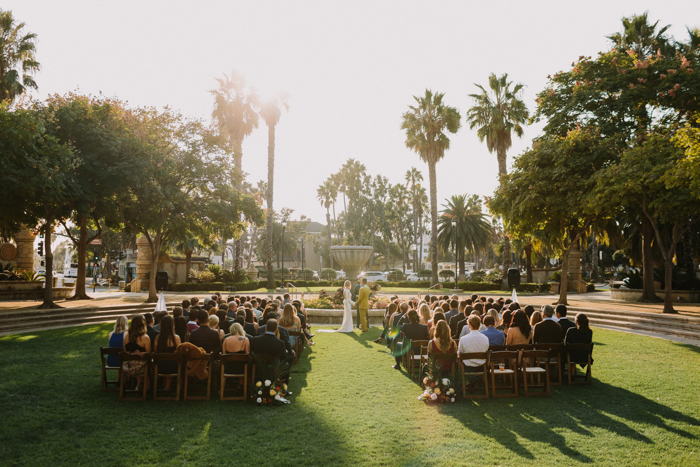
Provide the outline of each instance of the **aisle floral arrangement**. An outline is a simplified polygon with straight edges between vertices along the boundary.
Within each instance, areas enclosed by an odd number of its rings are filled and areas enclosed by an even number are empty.
[[[447,378],[442,378],[441,364],[431,359],[426,365],[426,375],[423,380],[425,390],[417,399],[424,402],[447,403],[455,403],[457,393],[451,385],[451,381]]]
[[[255,357],[256,373],[263,376],[250,385],[249,394],[250,400],[260,405],[272,406],[277,405],[289,404],[290,402],[286,397],[291,394],[288,390],[288,388],[282,377],[289,369],[289,364],[280,360],[268,364],[263,360]]]

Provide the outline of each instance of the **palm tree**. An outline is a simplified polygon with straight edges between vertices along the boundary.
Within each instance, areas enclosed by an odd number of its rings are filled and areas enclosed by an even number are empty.
[[[329,187],[331,199],[331,205],[333,213],[333,224],[335,225],[337,238],[340,238],[340,230],[337,221],[335,208],[335,204],[337,200],[339,189],[339,178],[338,174],[331,174],[326,182],[329,183]]]
[[[643,60],[659,51],[665,55],[672,55],[675,51],[669,39],[664,35],[671,25],[662,26],[657,32],[658,21],[650,25],[648,18],[648,11],[640,15],[634,15],[622,18],[623,31],[608,36],[615,46],[624,50],[632,49],[636,54],[639,60]]]
[[[419,154],[420,158],[428,164],[429,170],[431,210],[431,240],[430,251],[432,266],[432,284],[438,284],[437,241],[437,197],[436,164],[444,155],[445,150],[449,149],[450,141],[446,132],[455,134],[461,126],[460,118],[458,110],[443,103],[444,93],[437,93],[433,95],[432,91],[426,90],[423,97],[414,96],[417,106],[409,106],[409,111],[403,114],[402,129],[406,130],[406,146]]]
[[[273,244],[273,199],[274,175],[275,130],[281,116],[282,109],[288,110],[289,107],[287,102],[288,97],[285,93],[272,98],[265,103],[260,110],[260,115],[265,121],[268,128],[268,173],[267,196],[267,216],[266,225],[268,282],[267,288],[275,288],[273,264],[272,266]]]
[[[333,201],[333,192],[334,188],[331,179],[327,179],[317,190],[317,198],[323,207],[325,207],[327,211],[326,217],[327,221],[328,242],[330,261],[330,267],[334,269],[333,257],[330,248],[332,245],[331,229],[330,208]]]
[[[16,97],[24,93],[27,88],[39,89],[32,75],[41,68],[35,57],[36,48],[35,43],[37,35],[33,33],[23,33],[25,23],[16,23],[11,11],[0,11],[0,102],[5,101],[13,102]]]
[[[418,255],[418,210],[417,206],[418,200],[418,190],[420,187],[420,182],[424,180],[422,174],[416,167],[412,167],[405,173],[405,180],[410,186],[410,190],[412,198],[413,223],[414,233],[414,247],[413,268],[417,273]]]
[[[455,248],[459,263],[459,280],[465,280],[465,254],[467,250],[473,252],[486,248],[491,242],[492,237],[491,226],[486,217],[481,211],[476,209],[468,201],[467,195],[454,195],[448,200],[442,211],[439,222],[438,242],[446,252],[451,247]],[[454,228],[452,225],[453,219],[456,223]]]
[[[230,75],[224,74],[224,78],[215,78],[219,85],[217,89],[209,90],[214,97],[214,107],[212,113],[212,118],[224,140],[225,144],[233,154],[234,162],[235,186],[240,190],[243,184],[242,157],[242,144],[244,139],[251,134],[253,130],[257,128],[259,119],[257,111],[259,105],[257,93],[254,89],[248,88],[244,76],[233,69]],[[234,262],[234,270],[238,270],[241,266],[241,261],[243,246],[245,240],[242,235],[236,243]],[[223,246],[227,239],[222,239]]]
[[[480,85],[475,85],[481,90],[481,94],[469,94],[474,101],[474,106],[468,110],[466,117],[471,129],[477,128],[477,134],[481,142],[486,141],[488,151],[497,155],[500,183],[502,184],[507,173],[507,151],[512,145],[512,133],[519,137],[523,136],[523,129],[522,124],[528,120],[528,111],[526,106],[519,96],[524,85],[518,83],[511,91],[510,87],[513,82],[507,81],[507,74],[503,74],[499,79],[493,72],[489,77],[489,87],[493,91],[492,95]],[[510,243],[507,234],[504,238],[503,273],[504,271],[502,289],[507,290],[506,272],[510,265]]]

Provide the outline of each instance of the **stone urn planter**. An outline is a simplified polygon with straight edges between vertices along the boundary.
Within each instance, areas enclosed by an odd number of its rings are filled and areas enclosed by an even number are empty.
[[[368,261],[373,250],[371,246],[331,246],[331,252],[335,261],[341,266],[346,273],[346,279],[351,281],[353,287],[357,282],[357,277],[362,266]]]

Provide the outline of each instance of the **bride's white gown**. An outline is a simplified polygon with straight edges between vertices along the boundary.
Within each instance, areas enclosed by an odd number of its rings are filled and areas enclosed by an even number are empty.
[[[342,323],[341,327],[336,331],[341,332],[353,332],[354,327],[353,324],[352,311],[352,307],[356,304],[351,299],[351,291],[348,289],[344,289],[344,314]]]
[[[343,320],[340,328],[336,330],[331,330],[321,329],[316,332],[340,332],[349,333],[353,332],[354,327],[353,324],[352,311],[352,307],[356,304],[351,299],[351,291],[348,289],[344,289],[344,311]]]

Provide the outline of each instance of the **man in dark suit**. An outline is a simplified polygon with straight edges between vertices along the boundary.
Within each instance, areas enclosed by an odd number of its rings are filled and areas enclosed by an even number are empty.
[[[474,308],[468,302],[465,306],[464,313],[462,316],[458,315],[456,316],[461,319],[457,323],[454,338],[458,339],[461,337],[463,329],[465,328],[469,329],[468,324],[468,319],[472,312]]]
[[[567,318],[567,307],[564,305],[558,305],[556,308],[556,317],[558,318],[558,322],[563,332],[564,337],[568,329],[574,327],[572,328],[576,328],[576,324]]]
[[[458,323],[469,316],[465,316],[464,311],[467,305],[466,300],[459,301],[458,309],[459,313],[455,314],[448,322],[451,332],[453,338],[457,336],[457,331]]]
[[[295,358],[293,350],[290,354],[290,349],[284,341],[277,338],[275,331],[279,330],[282,338],[284,329],[279,327],[276,319],[272,318],[267,321],[266,326],[259,328],[263,330],[261,334],[253,338],[250,342],[251,348],[251,352],[259,354],[279,357],[282,361],[286,361],[291,365]]]
[[[191,332],[189,342],[196,346],[203,348],[208,354],[221,349],[221,339],[218,331],[209,327],[209,314],[203,312],[198,314],[199,327]]]
[[[284,343],[287,353],[292,355],[292,361],[293,361],[295,354],[291,346],[290,337],[286,329],[278,325],[276,325],[280,335],[279,339]],[[277,316],[270,318],[265,325],[259,326],[258,331],[258,335],[264,335],[267,331],[267,324],[273,319],[277,324]]]
[[[453,298],[450,302],[450,310],[446,313],[445,314],[445,319],[448,324],[449,325],[452,318],[457,315],[459,314],[458,306],[459,304],[458,300],[454,299]]]
[[[429,340],[429,337],[427,325],[421,324],[419,322],[419,318],[418,314],[415,310],[411,310],[406,313],[408,317],[409,323],[402,325],[400,328],[404,335],[404,339],[417,340]],[[400,370],[401,355],[403,355],[403,342],[397,342],[395,349],[395,355],[396,364],[392,367],[395,369]],[[409,345],[407,341],[405,345]]]
[[[554,310],[552,306],[548,305],[544,305],[542,308],[544,320],[536,324],[533,331],[533,342],[536,344],[540,343],[549,344],[562,344],[564,335],[561,326],[557,322],[553,320]]]

